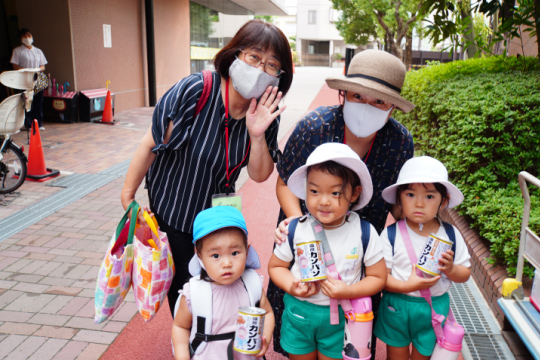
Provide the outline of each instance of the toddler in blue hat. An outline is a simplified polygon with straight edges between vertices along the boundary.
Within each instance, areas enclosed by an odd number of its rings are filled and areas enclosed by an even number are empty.
[[[174,312],[175,316],[172,331],[172,339],[175,359],[223,359],[226,353],[228,359],[250,359],[254,356],[240,353],[232,350],[232,343],[237,324],[238,308],[246,306],[256,306],[266,311],[264,322],[261,350],[255,357],[261,357],[265,354],[271,339],[274,326],[274,316],[270,305],[263,291],[262,277],[254,269],[260,268],[259,258],[254,248],[248,245],[247,238],[248,233],[245,221],[240,211],[230,206],[218,206],[201,211],[195,219],[193,233],[195,248],[195,255],[190,262],[189,271],[193,277],[183,288],[177,301]]]

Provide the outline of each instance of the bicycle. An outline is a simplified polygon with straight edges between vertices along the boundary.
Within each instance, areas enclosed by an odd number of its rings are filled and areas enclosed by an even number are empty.
[[[28,160],[21,147],[14,143],[11,135],[18,133],[23,125],[26,111],[30,110],[33,96],[33,89],[39,69],[23,69],[15,71],[7,71],[0,74],[0,81],[5,87],[23,90],[23,93],[10,96],[0,103],[0,194],[8,194],[13,192],[19,188],[26,180]]]

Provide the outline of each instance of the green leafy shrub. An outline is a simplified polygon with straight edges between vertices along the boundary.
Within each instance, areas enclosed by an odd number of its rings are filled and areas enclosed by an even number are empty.
[[[523,202],[517,181],[519,171],[527,171],[538,178],[540,167],[540,69],[538,65],[532,67],[527,59],[489,57],[428,66],[418,71],[408,73],[402,95],[416,105],[415,111],[400,116],[400,121],[413,133],[416,152],[435,157],[445,164],[452,180],[466,196],[459,210],[460,214],[467,217],[471,226],[476,229],[481,236],[490,241],[493,260],[507,265],[510,273],[515,272],[523,208]],[[532,208],[530,226],[538,233],[540,229],[540,205],[537,200]],[[527,267],[526,274],[531,275],[531,268]]]

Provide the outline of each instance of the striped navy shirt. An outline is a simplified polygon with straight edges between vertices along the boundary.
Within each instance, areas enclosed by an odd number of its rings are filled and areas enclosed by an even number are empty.
[[[151,209],[170,226],[180,231],[191,233],[194,219],[199,212],[210,207],[212,195],[225,193],[227,185],[225,155],[225,108],[221,94],[221,79],[218,73],[212,72],[212,91],[202,111],[194,118],[195,107],[203,89],[203,78],[202,73],[193,74],[183,79],[176,84],[160,99],[155,108],[152,120],[152,133],[156,146],[151,150],[157,155],[146,176]],[[249,160],[248,145],[250,139],[244,119],[237,120],[229,118],[229,171],[236,168],[230,176],[229,184],[232,192],[242,166],[246,166]],[[272,158],[277,162],[277,136],[279,125],[279,116],[264,133]],[[168,144],[163,143],[167,127],[171,120],[175,124]],[[246,160],[236,169],[245,156]]]

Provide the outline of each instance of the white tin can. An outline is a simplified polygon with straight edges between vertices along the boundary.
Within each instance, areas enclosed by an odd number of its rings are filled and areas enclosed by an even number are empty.
[[[447,239],[442,239],[438,237],[433,234],[430,234],[427,240],[423,250],[418,260],[416,267],[425,273],[431,275],[436,276],[440,274],[439,265],[439,260],[446,251],[452,248],[453,242]]]
[[[234,350],[241,353],[248,354],[257,354],[260,352],[262,345],[262,334],[264,326],[264,317],[267,311],[256,307],[240,307],[238,310],[238,314],[234,344]]]
[[[317,240],[299,243],[296,245],[297,261],[300,269],[301,277],[301,282],[309,282],[327,279],[326,269],[323,256],[323,250],[321,241]]]

